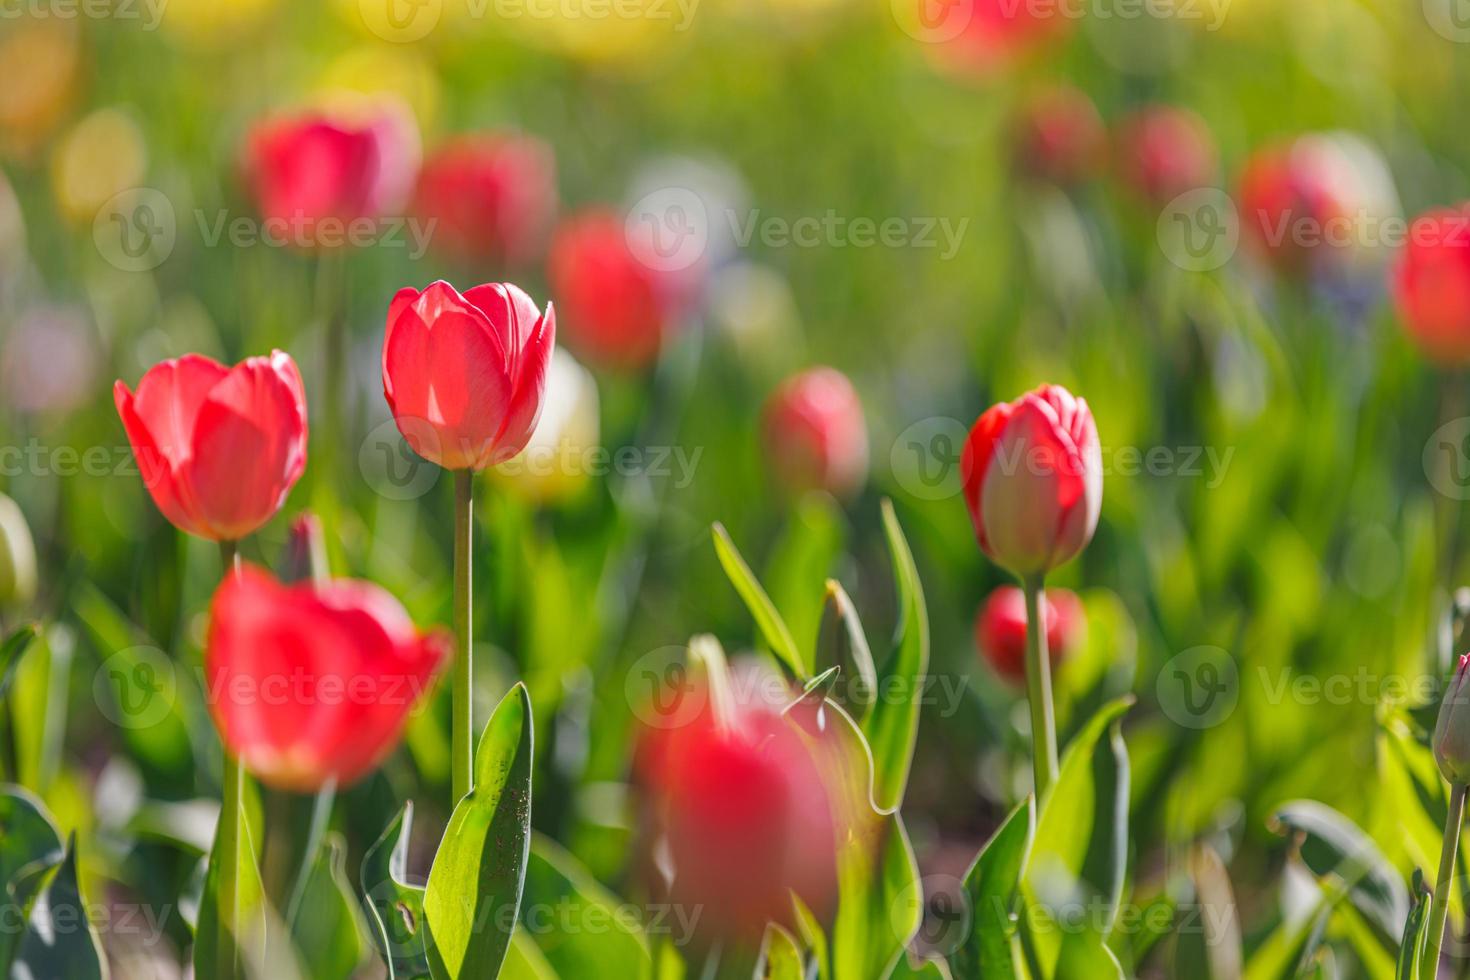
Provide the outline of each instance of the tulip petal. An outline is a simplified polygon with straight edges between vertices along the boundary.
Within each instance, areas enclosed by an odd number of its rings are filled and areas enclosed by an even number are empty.
[[[1023,576],[1051,568],[1064,532],[1075,535],[1077,527],[1064,528],[1064,522],[1074,522],[1071,512],[1085,510],[1078,506],[1086,491],[1080,459],[1069,435],[1059,427],[1055,409],[1042,398],[1023,397],[997,440],[981,484],[980,506],[988,553],[1014,572]]]
[[[512,459],[523,450],[534,432],[541,415],[545,400],[546,380],[555,342],[556,324],[554,307],[549,302],[546,314],[537,320],[521,357],[520,370],[509,409],[496,435],[491,456],[485,463],[495,465]]]
[[[150,369],[139,382],[134,401],[134,411],[148,428],[158,449],[173,466],[177,467],[188,459],[192,452],[193,428],[199,409],[214,386],[227,376],[230,368],[199,354],[189,354],[179,358],[162,362]]]
[[[172,465],[158,446],[148,426],[137,414],[134,395],[123,382],[117,380],[114,391],[116,407],[127,434],[146,489],[164,517],[177,527],[197,536],[209,536],[206,528],[180,497],[180,490]]]

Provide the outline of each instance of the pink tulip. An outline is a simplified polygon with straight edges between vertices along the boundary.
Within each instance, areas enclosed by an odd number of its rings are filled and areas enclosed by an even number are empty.
[[[1014,683],[1025,683],[1025,654],[1028,624],[1024,592],[1015,586],[1003,586],[993,591],[979,610],[975,624],[976,646],[997,674]],[[1065,655],[1074,648],[1085,623],[1083,607],[1075,593],[1065,589],[1047,589],[1041,601],[1048,654],[1053,669],[1059,666]]]
[[[484,134],[462,137],[440,147],[426,161],[419,178],[414,211],[426,220],[434,222],[433,245],[440,251],[465,261],[518,263],[528,260],[541,244],[557,203],[554,156],[549,145],[529,136]]]
[[[772,394],[764,410],[764,440],[774,473],[795,493],[818,488],[840,496],[849,495],[861,485],[867,474],[869,447],[861,403],[847,376],[831,367],[817,367],[787,378]]]

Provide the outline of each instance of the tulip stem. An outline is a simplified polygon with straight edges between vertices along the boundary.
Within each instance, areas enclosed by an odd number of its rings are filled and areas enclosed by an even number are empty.
[[[226,747],[223,753],[223,774],[222,801],[217,830],[216,853],[223,859],[219,871],[216,897],[219,934],[216,939],[218,976],[222,978],[241,976],[237,959],[238,944],[242,937],[238,928],[240,916],[240,837],[241,817],[245,786],[244,770]],[[222,576],[228,576],[240,566],[236,541],[220,541]]]
[[[473,470],[455,470],[454,591],[454,625],[457,645],[453,675],[451,734],[453,803],[457,804],[471,790],[473,759],[472,683],[472,606]]]
[[[1050,660],[1046,649],[1045,624],[1041,610],[1044,582],[1042,575],[1022,580],[1027,613],[1026,680],[1032,731],[1035,792],[1038,800],[1042,800],[1054,780],[1058,767],[1058,755],[1050,672]]]
[[[1437,883],[1430,911],[1430,924],[1423,964],[1426,975],[1432,976],[1437,975],[1447,917],[1450,890],[1455,877],[1456,858],[1463,817],[1467,788],[1466,784],[1458,783],[1452,785],[1444,832]]]

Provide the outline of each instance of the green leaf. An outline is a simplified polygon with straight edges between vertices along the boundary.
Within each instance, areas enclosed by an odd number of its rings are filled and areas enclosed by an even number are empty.
[[[498,980],[558,980],[558,975],[542,952],[523,927],[517,926],[513,934],[498,976]]]
[[[361,872],[361,881],[369,914],[370,935],[388,967],[390,980],[417,980],[430,975],[425,948],[424,887],[408,883],[406,876],[413,809],[411,801],[406,803],[378,840],[364,855]]]
[[[814,586],[828,577],[843,549],[845,541],[845,520],[839,507],[830,495],[817,492],[804,495],[796,504],[788,522],[773,548],[764,578],[775,607],[781,611],[800,651],[810,651],[817,639],[823,601],[822,592]]]
[[[62,862],[44,876],[45,884],[28,912],[25,931],[16,950],[10,974],[17,977],[60,978],[67,980],[104,980],[109,974],[100,943],[87,914],[88,907],[82,897],[77,876],[77,852],[75,834],[67,842],[66,854]]]
[[[877,691],[877,676],[871,651],[864,629],[852,600],[838,582],[828,579],[816,649],[815,670],[841,668],[844,672],[844,682],[839,693],[833,698],[860,722],[864,721],[874,702]]]
[[[37,628],[31,623],[18,627],[8,635],[0,645],[0,698],[4,698],[9,690],[22,656],[37,635]]]
[[[882,810],[891,810],[902,802],[917,734],[921,704],[929,657],[929,628],[925,598],[911,550],[898,523],[891,501],[885,499],[882,506],[883,522],[895,576],[899,612],[893,651],[880,673],[879,685],[886,695],[877,700],[862,727],[872,752],[876,778],[875,801]]]
[[[813,961],[816,967],[816,980],[831,980],[831,964],[826,932],[810,909],[800,897],[793,892],[792,901],[795,920],[806,948],[810,950]]]
[[[794,938],[787,930],[772,922],[767,927],[763,940],[762,949],[763,976],[769,980],[803,980],[804,972],[801,952]]]
[[[602,887],[574,857],[547,837],[533,835],[521,911],[521,924],[556,974],[569,977],[605,975],[634,980],[645,980],[652,975],[652,956],[639,920],[613,895]]]
[[[971,910],[970,931],[963,943],[950,955],[950,963],[957,975],[975,980],[1013,980],[1018,975],[1019,958],[1016,954],[1016,927],[1012,919],[1020,883],[1032,846],[1035,830],[1035,797],[1029,796],[1009,816],[979,853],[964,878],[965,897]]]
[[[343,872],[345,843],[339,834],[331,834],[324,839],[312,863],[295,921],[291,925],[292,938],[307,974],[315,980],[350,980],[366,955],[358,905]]]
[[[475,786],[455,808],[431,868],[424,899],[428,937],[426,944],[431,974],[437,980],[457,980],[494,975],[504,960],[515,924],[525,879],[530,839],[533,728],[529,695],[524,684],[518,683],[504,696],[485,728],[475,756]]]
[[[61,838],[44,804],[19,786],[2,786],[0,790],[0,906],[26,911],[41,881],[40,871],[60,863],[65,855]],[[21,934],[14,928],[0,928],[0,976],[10,976],[8,965]]]
[[[1174,975],[1182,977],[1197,977],[1201,980],[1239,980],[1243,967],[1243,954],[1233,890],[1223,862],[1211,847],[1201,844],[1190,854],[1189,871],[1194,889],[1193,911],[1180,925],[1175,946]]]
[[[1428,942],[1430,911],[1433,900],[1432,893],[1424,883],[1422,873],[1415,871],[1415,901],[1406,920],[1396,967],[1396,980],[1421,980],[1420,964],[1424,958]]]
[[[915,958],[911,953],[900,958],[888,980],[952,980],[952,975],[948,966],[941,960]]]
[[[257,821],[249,801],[241,800],[240,824],[237,842],[238,881],[237,908],[232,933],[220,919],[218,900],[222,863],[218,830],[210,854],[198,912],[193,955],[195,975],[202,977],[219,977],[219,963],[234,950],[232,958],[237,966],[268,962],[271,918],[257,861],[256,832]]]
[[[1094,945],[1100,948],[1110,932],[1121,896],[1126,871],[1129,779],[1128,759],[1119,728],[1120,719],[1134,701],[1130,696],[1106,704],[1076,736],[1063,755],[1057,779],[1041,804],[1033,847],[1022,885],[1026,904],[1028,940],[1044,977],[1066,977],[1060,970],[1071,957],[1096,965],[1099,961]],[[1099,929],[1062,930],[1055,921],[1054,909],[1080,906],[1091,908],[1099,905],[1107,911]]]
[[[805,679],[810,673],[810,666],[798,649],[789,628],[741,555],[723,525],[715,523],[712,528],[717,555],[729,579],[753,616],[772,652],[799,678]]]
[[[1272,819],[1272,828],[1295,839],[1302,862],[1320,878],[1332,878],[1342,882],[1352,903],[1384,936],[1396,938],[1402,935],[1409,908],[1408,895],[1401,878],[1376,845],[1354,822],[1325,804],[1311,800],[1298,800],[1282,805]]]

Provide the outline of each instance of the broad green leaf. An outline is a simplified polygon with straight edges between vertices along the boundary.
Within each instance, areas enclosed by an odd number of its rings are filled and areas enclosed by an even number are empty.
[[[969,932],[964,941],[950,956],[950,963],[957,975],[975,980],[1013,980],[1018,974],[1019,961],[1015,953],[1016,927],[1013,914],[1022,875],[1029,857],[1035,830],[1035,798],[1029,795],[1022,804],[1016,807],[979,853],[964,878],[965,895],[971,914]]]
[[[88,907],[81,894],[77,876],[77,853],[75,834],[67,843],[66,855],[62,862],[44,876],[44,884],[28,913],[25,931],[16,949],[10,975],[19,978],[55,978],[67,980],[105,980],[110,974],[97,936],[88,917]]]
[[[523,926],[516,926],[497,980],[558,980],[558,974]]]
[[[816,969],[816,980],[830,980],[831,974],[830,954],[825,930],[810,909],[800,897],[793,893],[792,901],[795,920],[806,948],[811,951],[811,957]]]
[[[0,644],[0,700],[8,694],[21,658],[37,635],[37,628],[30,623],[16,628]]]
[[[893,652],[879,672],[879,686],[885,696],[878,699],[863,724],[863,732],[871,748],[875,772],[875,800],[880,809],[893,810],[903,799],[917,734],[921,704],[929,657],[929,626],[925,600],[914,559],[889,500],[882,501],[883,524],[891,556],[897,593],[898,617]]]
[[[713,526],[713,538],[719,560],[729,579],[751,613],[773,653],[799,678],[805,679],[810,673],[810,664],[797,646],[789,628],[741,555],[723,525],[716,522]]]
[[[1273,828],[1296,841],[1301,860],[1318,878],[1331,877],[1342,882],[1353,905],[1384,935],[1396,939],[1402,934],[1409,907],[1408,895],[1400,876],[1369,837],[1353,822],[1332,808],[1314,800],[1297,800],[1279,807],[1272,821]]]
[[[814,670],[841,668],[844,672],[843,683],[833,700],[842,705],[858,722],[863,722],[871,709],[877,693],[877,675],[870,647],[860,619],[852,600],[838,582],[828,579],[818,635]]]
[[[1243,953],[1233,889],[1223,863],[1216,852],[1207,845],[1201,844],[1190,854],[1189,867],[1194,893],[1193,912],[1179,924],[1174,957],[1174,976],[1196,977],[1200,980],[1239,980],[1243,967]]]
[[[414,808],[409,800],[364,857],[361,872],[361,883],[365,894],[371,937],[388,967],[390,980],[417,980],[430,975],[425,945],[424,887],[407,882],[408,851]]]
[[[804,980],[804,972],[801,952],[794,938],[787,930],[773,923],[767,926],[762,946],[763,976],[771,980]]]
[[[1070,929],[1062,936],[1059,955],[1053,976],[1060,980],[1071,980],[1075,978],[1091,980],[1125,980],[1125,974],[1114,953],[1108,948],[1102,935],[1094,929]]]
[[[1094,945],[1101,947],[1111,930],[1126,875],[1129,773],[1127,753],[1118,727],[1122,716],[1134,702],[1130,696],[1110,702],[1087,723],[1065,750],[1056,781],[1041,804],[1033,846],[1023,882],[1028,940],[1044,977],[1063,977],[1060,971],[1066,957],[1095,958]],[[1099,905],[1106,910],[1099,930],[1088,928],[1080,932],[1096,934],[1097,942],[1078,937],[1078,930],[1062,930],[1055,921],[1055,910],[1080,905],[1089,909]]]
[[[357,902],[343,872],[345,843],[339,834],[331,834],[324,839],[312,863],[295,921],[290,924],[292,937],[306,973],[315,980],[350,980],[367,954]]]
[[[0,786],[0,906],[23,911],[28,908],[41,879],[38,872],[62,862],[64,856],[63,843],[43,803],[20,786]],[[9,976],[7,967],[20,934],[16,928],[0,928],[0,975]]]
[[[524,684],[518,683],[504,696],[485,728],[475,756],[475,786],[455,808],[431,868],[424,899],[428,938],[426,944],[431,974],[437,980],[468,980],[481,976],[493,976],[504,959],[512,935],[524,885],[530,840],[533,729],[529,694]]]
[[[1280,923],[1252,953],[1247,961],[1243,980],[1283,980],[1296,976],[1299,965],[1311,959],[1319,943],[1326,920],[1332,909],[1345,893],[1339,890],[1323,896],[1316,909],[1309,914]]]
[[[617,898],[602,887],[574,857],[547,837],[533,834],[521,911],[521,924],[556,974],[568,977],[606,975],[635,980],[645,980],[652,975],[652,957],[639,920]]]
[[[236,905],[233,923],[221,921],[219,902],[222,856],[218,830],[210,854],[198,911],[193,957],[196,976],[226,980],[231,976],[244,976],[239,972],[246,964],[267,962],[270,958],[268,950],[271,939],[271,918],[257,861],[257,820],[248,801],[242,799],[236,860],[238,871]],[[226,964],[235,964],[233,972]]]
[[[1448,809],[1448,794],[1424,730],[1418,727],[1409,713],[1400,709],[1383,712],[1375,747],[1378,787],[1373,828],[1375,838],[1391,848],[1390,857],[1397,857],[1400,870],[1437,867],[1442,839],[1442,830]],[[1451,917],[1460,914],[1462,890],[1452,889],[1449,907]]]
[[[811,650],[817,639],[822,612],[823,594],[816,584],[827,579],[843,549],[845,541],[845,522],[839,507],[830,495],[818,492],[805,495],[794,507],[789,521],[774,546],[764,577],[774,604],[789,626],[797,648],[805,653]]]
[[[1415,872],[1415,900],[1406,921],[1396,965],[1396,980],[1421,980],[1420,965],[1424,958],[1429,936],[1430,911],[1433,900],[1432,892],[1424,885],[1422,874]]]

